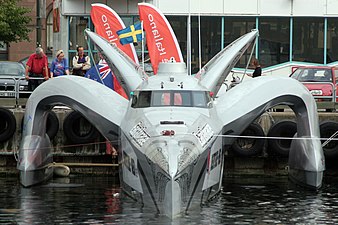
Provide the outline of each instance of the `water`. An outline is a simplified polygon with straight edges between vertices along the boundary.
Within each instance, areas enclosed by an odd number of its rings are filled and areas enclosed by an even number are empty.
[[[226,178],[220,195],[214,202],[172,221],[162,216],[157,215],[151,210],[144,208],[127,198],[123,197],[117,180],[109,177],[93,177],[71,176],[72,177],[56,180],[52,183],[63,183],[56,186],[50,185],[31,188],[22,188],[18,182],[18,177],[0,177],[0,224],[124,224],[176,224],[270,224],[338,224],[338,178],[326,178],[322,189],[317,192],[303,190],[292,185],[286,177],[264,178]],[[78,184],[71,186],[66,185]]]

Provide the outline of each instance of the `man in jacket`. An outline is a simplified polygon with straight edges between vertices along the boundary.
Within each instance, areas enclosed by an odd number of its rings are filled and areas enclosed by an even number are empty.
[[[84,49],[82,46],[78,46],[77,49],[77,55],[73,57],[73,75],[84,76],[86,73],[91,67],[90,58],[84,54]]]

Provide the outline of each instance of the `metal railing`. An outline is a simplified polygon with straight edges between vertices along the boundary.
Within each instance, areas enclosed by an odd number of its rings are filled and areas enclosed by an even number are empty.
[[[33,91],[29,90],[28,89],[28,81],[26,81],[25,77],[24,77],[17,79],[12,77],[8,77],[2,76],[4,77],[0,77],[0,106],[3,107],[20,107],[25,105],[30,95]],[[29,79],[36,80],[40,80],[45,78],[36,77],[32,77]]]

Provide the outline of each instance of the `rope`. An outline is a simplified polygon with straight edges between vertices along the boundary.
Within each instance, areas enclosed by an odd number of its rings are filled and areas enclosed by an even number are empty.
[[[338,136],[338,131],[335,132],[335,133],[322,144],[322,148],[323,147],[328,144],[331,140],[333,140],[338,139],[334,137]]]
[[[213,135],[219,137],[237,138],[242,138],[259,139],[269,139],[286,140],[329,140],[326,138],[308,137],[278,137],[260,136],[254,136],[236,135]],[[338,141],[338,138],[331,138],[331,140]]]
[[[323,148],[326,145],[331,141],[338,141],[338,138],[335,137],[338,136],[338,131],[328,138],[308,137],[277,137],[261,136],[241,135],[220,135],[214,134],[213,137],[233,138],[237,138],[258,139],[264,139],[283,140],[316,140],[325,141],[322,145]],[[65,148],[76,147],[80,147],[92,145],[102,144],[106,144],[107,142],[111,144],[120,142],[117,140],[115,141],[109,141],[93,142],[85,144],[77,144],[65,145],[40,148],[41,149],[59,148],[60,149]],[[18,158],[16,154],[18,152],[15,150],[11,150],[14,154],[14,156],[17,162]],[[154,138],[161,137],[164,135],[155,135],[153,136],[148,137],[150,138]],[[176,134],[170,137],[181,135],[194,135],[192,134],[187,133],[185,134]],[[35,150],[33,149],[21,149],[24,150]],[[134,138],[137,139],[142,139],[140,138]]]

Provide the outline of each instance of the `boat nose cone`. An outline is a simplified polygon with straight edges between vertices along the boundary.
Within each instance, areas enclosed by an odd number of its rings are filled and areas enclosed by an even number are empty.
[[[20,153],[17,168],[22,171],[28,171],[36,169],[43,165],[51,156],[51,150],[49,138],[36,135],[32,135],[28,136],[25,136],[22,142],[20,149]]]

